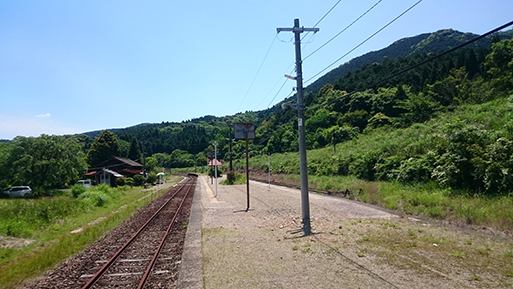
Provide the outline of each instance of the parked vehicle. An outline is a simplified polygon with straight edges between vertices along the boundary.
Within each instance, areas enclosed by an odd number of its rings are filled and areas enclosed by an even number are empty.
[[[4,189],[4,195],[5,193],[8,197],[13,198],[19,197],[26,198],[32,197],[33,194],[31,188],[28,186],[14,186]]]
[[[77,183],[77,185],[81,185],[87,188],[91,187],[92,183],[91,184],[91,180],[87,179],[85,180],[81,180],[77,181],[76,185]]]

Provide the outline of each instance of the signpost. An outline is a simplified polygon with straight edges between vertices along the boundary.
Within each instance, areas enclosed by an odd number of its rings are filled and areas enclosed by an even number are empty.
[[[242,139],[246,140],[246,176],[247,198],[247,205],[246,212],[249,211],[250,204],[249,189],[249,140],[255,138],[255,128],[254,124],[250,123],[234,123],[235,139]]]

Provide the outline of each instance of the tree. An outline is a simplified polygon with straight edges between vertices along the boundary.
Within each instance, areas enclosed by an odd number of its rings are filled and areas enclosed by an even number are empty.
[[[95,140],[91,146],[87,154],[87,163],[91,166],[97,166],[103,162],[108,160],[113,157],[119,155],[119,142],[115,134],[107,130],[103,130],[100,134]]]
[[[156,158],[154,157],[146,157],[146,161],[145,164],[146,170],[150,172],[154,172],[157,166],[158,162]]]
[[[18,137],[8,143],[2,150],[0,162],[4,168],[0,177],[2,185],[27,185],[32,186],[36,195],[41,194],[48,189],[63,188],[76,182],[83,174],[86,171],[87,165],[85,161],[85,156],[77,139],[72,137],[68,138],[63,136],[49,136],[44,134],[39,137],[35,138]]]
[[[429,120],[437,107],[435,103],[421,93],[417,94],[411,94],[408,99],[398,102],[397,108],[403,109],[405,112],[399,117],[402,121],[404,125],[409,125],[413,123],[422,122]]]
[[[172,152],[170,156],[171,166],[174,168],[191,167],[195,165],[194,156],[186,151],[177,149]]]
[[[493,77],[492,81],[492,85],[495,91],[500,95],[508,95],[513,89],[513,39],[512,39],[494,43],[492,46],[492,52],[486,56],[485,66],[489,68],[488,73]]]
[[[130,147],[128,153],[128,158],[135,161],[140,162],[142,155],[137,139],[134,137],[133,136],[130,145]]]

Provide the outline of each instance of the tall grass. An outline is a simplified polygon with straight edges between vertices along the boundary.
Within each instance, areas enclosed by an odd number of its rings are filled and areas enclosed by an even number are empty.
[[[6,236],[5,224],[9,224],[27,228],[20,229],[19,235],[36,240],[32,245],[19,248],[0,248],[0,288],[16,288],[26,280],[36,276],[82,250],[88,245],[94,242],[111,229],[133,214],[137,209],[150,202],[152,198],[140,198],[148,193],[137,188],[131,189],[124,188],[114,189],[107,186],[98,186],[87,190],[81,190],[74,198],[71,191],[58,196],[35,199],[8,199],[0,200],[0,226],[5,229],[0,234]],[[78,233],[70,233],[79,227],[83,227],[82,231]],[[162,189],[153,193],[162,194],[167,189]],[[91,222],[103,217],[101,222]],[[104,201],[99,201],[98,197]]]
[[[15,288],[25,280],[32,278],[42,273],[61,262],[65,259],[81,251],[88,245],[102,237],[108,231],[118,225],[125,219],[130,216],[144,203],[144,201],[129,206],[120,212],[111,216],[103,221],[87,227],[81,233],[75,234],[67,233],[62,235],[57,239],[46,244],[44,243],[40,244],[35,250],[25,251],[22,257],[13,259],[8,263],[0,266],[0,283],[2,288]]]
[[[309,184],[310,190],[319,192],[332,191],[343,191],[347,189],[351,191],[349,198],[379,206],[405,214],[430,219],[443,220],[481,226],[488,226],[503,230],[513,230],[513,200],[512,196],[486,197],[478,195],[456,195],[449,190],[440,188],[434,183],[411,185],[406,185],[396,182],[373,182],[363,181],[352,176],[315,176],[309,176]],[[300,179],[299,175],[281,175],[280,178],[300,184]]]
[[[28,238],[38,231],[43,230],[51,224],[56,222],[61,219],[80,213],[87,209],[86,204],[70,196],[57,196],[55,197],[45,197],[37,199],[4,199],[0,200],[0,235],[13,237]]]
[[[25,238],[29,238],[37,232],[44,230],[53,224],[62,220],[85,212],[96,206],[100,207],[121,195],[122,191],[111,188],[105,185],[100,185],[84,191],[75,198],[71,193],[65,193],[61,195],[52,197],[44,197],[36,199],[0,199],[0,235],[12,237]]]

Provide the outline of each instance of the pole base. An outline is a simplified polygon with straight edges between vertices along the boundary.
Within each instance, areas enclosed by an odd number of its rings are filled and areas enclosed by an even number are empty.
[[[311,229],[310,218],[303,218],[302,222],[303,224],[303,229],[305,236],[311,235]]]

